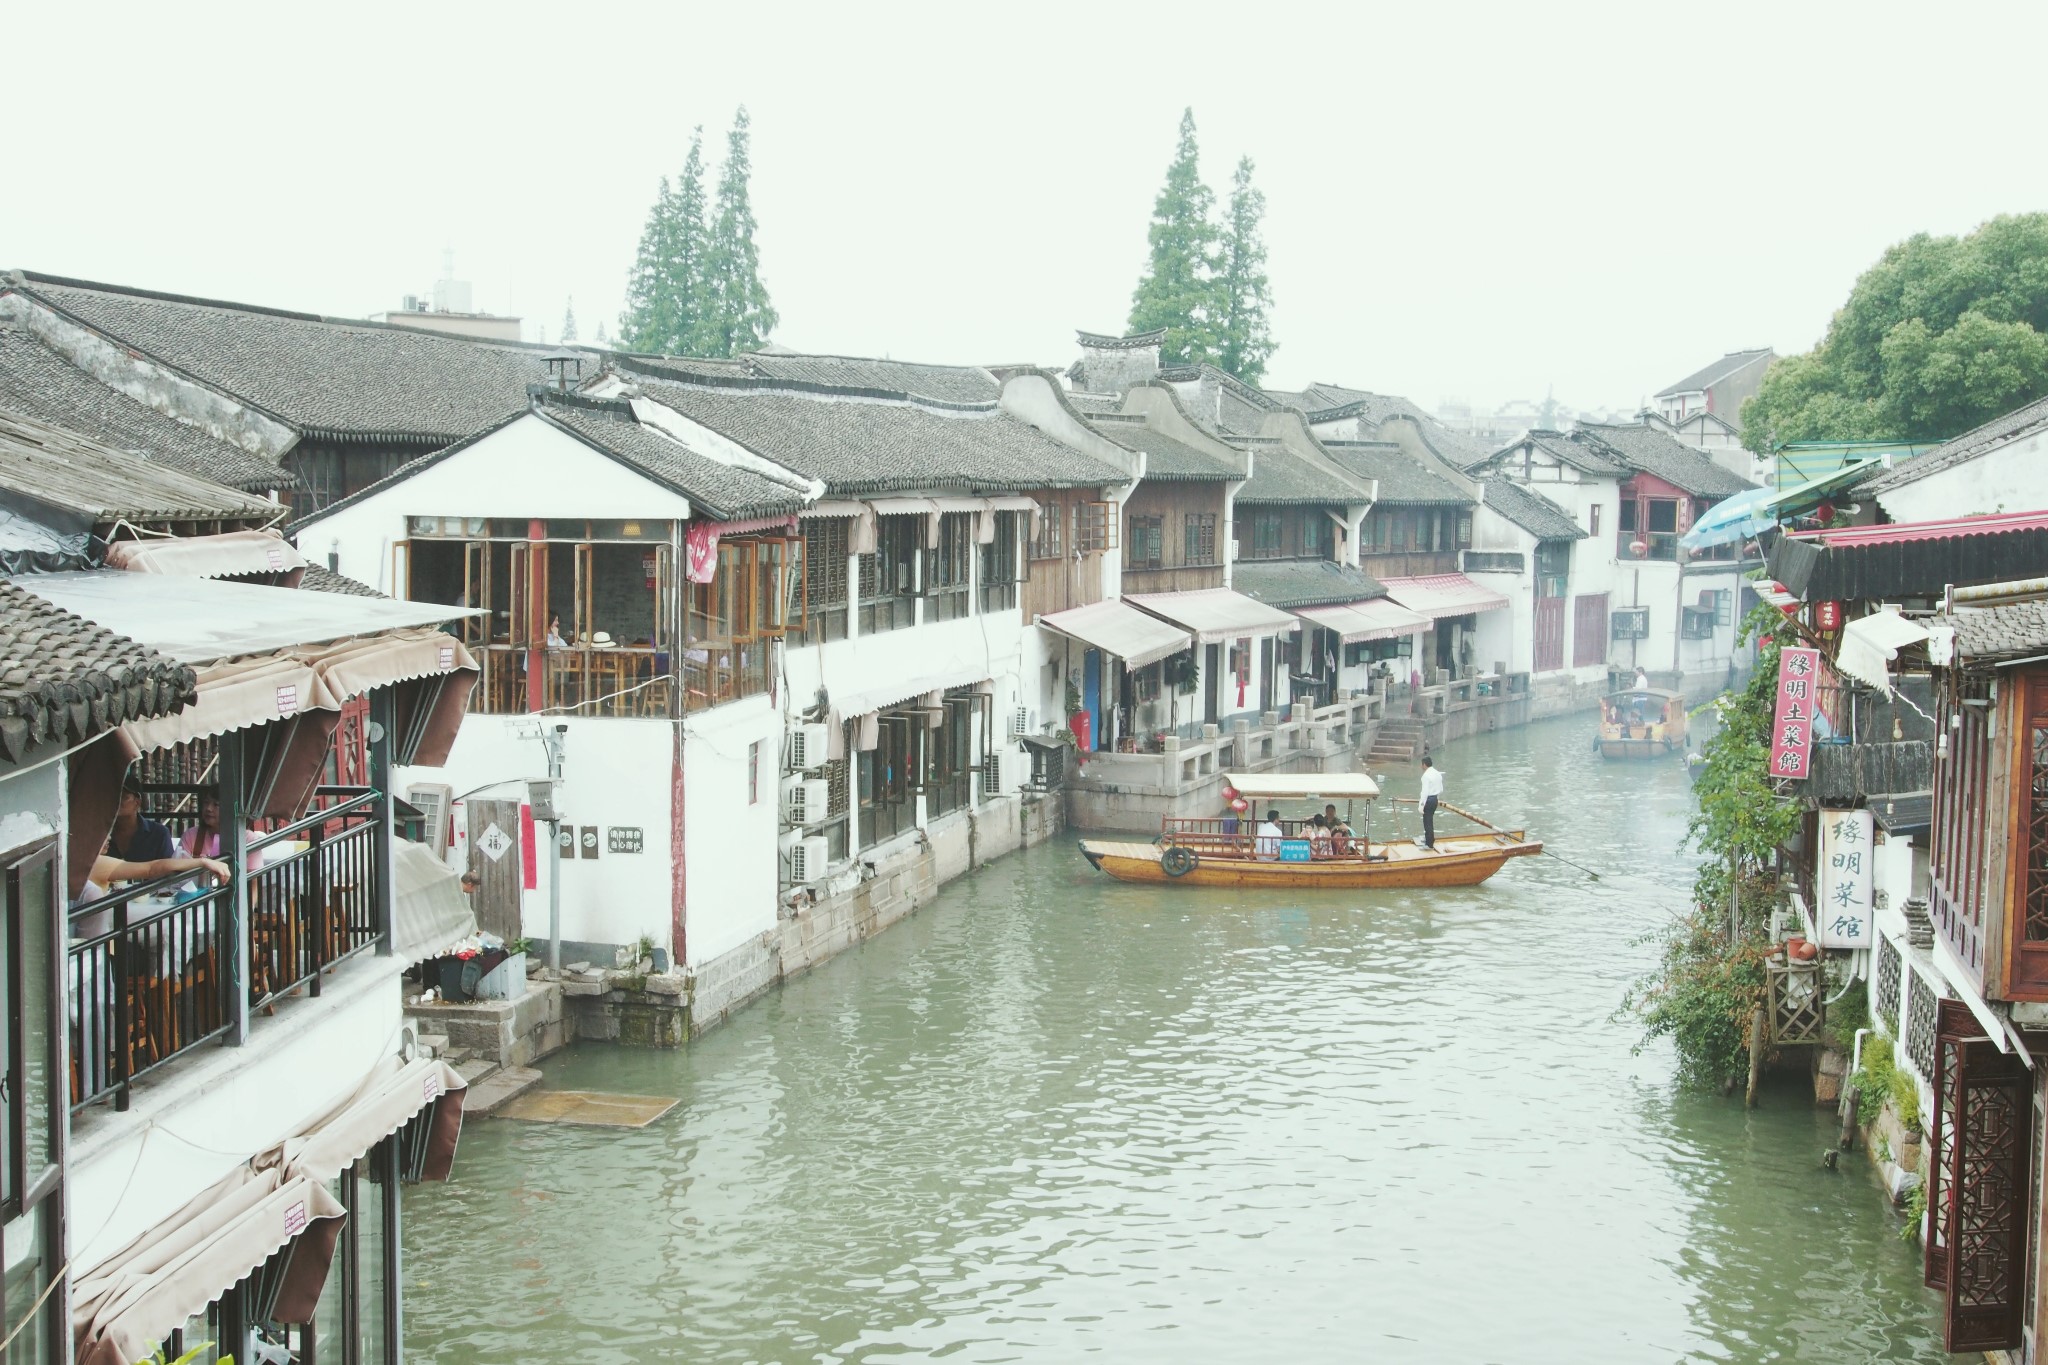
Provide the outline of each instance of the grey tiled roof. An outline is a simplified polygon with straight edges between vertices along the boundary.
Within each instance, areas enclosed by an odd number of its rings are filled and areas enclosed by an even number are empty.
[[[1731,353],[1658,392],[1658,397],[1703,391],[1715,383],[1747,366],[1756,360],[1771,355],[1770,347]]]
[[[1359,568],[1322,560],[1240,560],[1232,568],[1232,588],[1269,606],[1283,609],[1364,601],[1385,596],[1387,590],[1376,578]]]
[[[1860,490],[1874,495],[1890,492],[1930,475],[1968,462],[2000,446],[2030,435],[2048,426],[2048,397],[2014,410],[1950,440],[1921,456],[1900,462],[1894,468],[1871,477],[1861,483]]]
[[[1370,502],[1370,488],[1346,476],[1327,473],[1275,441],[1264,441],[1252,446],[1252,477],[1240,488],[1235,500],[1238,504],[1300,503],[1330,506]]]
[[[1187,405],[1194,420],[1210,430],[1237,435],[1256,435],[1263,426],[1266,414],[1283,406],[1262,391],[1244,383],[1211,365],[1165,368],[1158,373],[1158,380],[1168,383],[1198,382],[1201,386],[1202,398]]]
[[[742,386],[692,385],[642,379],[643,393],[784,467],[824,482],[832,492],[855,494],[946,488],[995,490],[1115,485],[1130,481],[1123,471],[1063,444],[990,404],[978,407],[933,407],[916,401],[822,395],[766,383]]]
[[[550,402],[538,415],[606,449],[657,481],[688,497],[700,512],[725,520],[793,513],[806,501],[800,491],[755,472],[726,465],[688,449],[665,434],[635,422],[623,406],[601,409]]]
[[[1378,480],[1378,503],[1389,505],[1438,504],[1472,505],[1474,500],[1458,486],[1392,443],[1324,441],[1322,446],[1332,460],[1359,477]]]
[[[1375,428],[1395,416],[1411,420],[1421,433],[1425,443],[1439,456],[1461,469],[1489,453],[1481,443],[1445,427],[1434,416],[1403,396],[1379,394],[1334,384],[1315,383],[1297,394],[1271,395],[1304,412],[1313,421],[1329,421],[1354,412]]]
[[[1575,434],[1589,436],[1635,470],[1649,473],[1697,497],[1725,496],[1757,486],[1725,469],[1700,450],[1682,443],[1665,431],[1646,424],[1609,425],[1583,423]]]
[[[749,353],[727,360],[689,357],[636,355],[623,358],[625,369],[683,379],[702,377],[771,379],[829,388],[869,390],[931,399],[943,402],[977,404],[994,402],[1000,395],[1001,383],[992,372],[982,367],[927,364],[886,359],[765,351]]]
[[[460,440],[527,406],[526,385],[550,378],[541,358],[553,349],[466,339],[407,328],[131,290],[24,274],[22,290],[202,382],[266,411],[304,434]],[[595,373],[598,353],[590,350],[586,374]]]
[[[1094,393],[1069,390],[1063,395],[1070,405],[1083,414],[1097,414],[1116,413],[1122,411],[1122,399],[1119,395]]]
[[[1950,626],[1955,629],[1957,651],[1963,657],[1981,660],[2022,657],[2048,652],[2048,602],[2036,600],[1979,608],[1960,609],[1945,617],[1937,617],[1929,624]]]
[[[1589,533],[1564,509],[1534,490],[1503,477],[1494,477],[1481,481],[1482,503],[1539,540],[1571,540],[1589,537]]]
[[[319,564],[308,563],[299,586],[301,590],[307,590],[354,596],[381,598],[385,595],[353,578],[332,571]]]
[[[235,489],[256,492],[299,487],[300,479],[273,461],[213,437],[108,387],[71,364],[23,329],[0,324],[0,406],[89,438],[102,445]]]
[[[283,509],[261,497],[206,481],[169,465],[140,459],[24,414],[11,412],[0,402],[0,487],[79,515],[96,524],[122,519],[139,523],[228,521],[243,526],[267,526],[280,517]]]
[[[1577,432],[1569,434],[1543,430],[1533,430],[1525,435],[1524,440],[1563,463],[1589,473],[1625,477],[1635,468],[1606,446]],[[1519,440],[1510,450],[1523,443]]]
[[[1112,441],[1128,449],[1146,454],[1146,479],[1189,481],[1227,481],[1239,477],[1237,468],[1221,456],[1212,455],[1145,424],[1142,420],[1089,419],[1089,425]]]
[[[20,761],[35,744],[52,741],[74,745],[127,721],[176,713],[197,694],[194,669],[55,606],[9,581],[0,579],[0,749],[10,761]]]

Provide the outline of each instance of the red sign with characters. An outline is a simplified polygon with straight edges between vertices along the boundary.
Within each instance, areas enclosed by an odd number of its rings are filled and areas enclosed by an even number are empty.
[[[1809,775],[1813,728],[1819,702],[1820,654],[1816,648],[1785,648],[1780,651],[1777,697],[1769,766],[1772,777],[1802,779]]]
[[[1823,601],[1814,604],[1814,617],[1816,629],[1823,631],[1834,631],[1840,629],[1842,624],[1842,603],[1838,601]]]

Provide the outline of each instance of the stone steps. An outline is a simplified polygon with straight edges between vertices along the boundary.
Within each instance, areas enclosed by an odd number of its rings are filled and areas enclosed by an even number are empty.
[[[517,1067],[494,1068],[482,1081],[472,1083],[465,1097],[464,1112],[466,1116],[482,1116],[492,1114],[537,1084],[543,1077],[537,1069]]]

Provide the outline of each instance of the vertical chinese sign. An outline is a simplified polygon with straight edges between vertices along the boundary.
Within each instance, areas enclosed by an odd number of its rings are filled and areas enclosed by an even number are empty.
[[[1780,652],[1777,698],[1770,757],[1771,776],[1780,778],[1805,779],[1809,774],[1814,719],[1818,702],[1819,650],[1787,647]]]
[[[1819,835],[1818,864],[1813,884],[1817,903],[1812,909],[1821,947],[1827,948],[1867,948],[1873,944],[1872,878],[1873,818],[1869,810],[1824,810],[1818,811]]]

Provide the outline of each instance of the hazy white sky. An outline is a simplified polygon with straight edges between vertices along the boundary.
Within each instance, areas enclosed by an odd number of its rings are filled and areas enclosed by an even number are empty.
[[[1181,107],[1195,106],[1207,178],[1221,192],[1240,153],[1259,163],[1279,346],[1267,382],[1335,381],[1418,399],[1557,397],[1582,406],[1626,406],[1732,348],[1811,346],[1861,268],[1911,232],[1963,232],[1992,214],[2048,208],[2038,76],[2048,5],[1775,4],[933,5],[32,6],[10,15],[9,103],[15,124],[0,190],[0,265],[357,317],[429,288],[449,244],[482,309],[519,313],[556,336],[570,294],[585,338],[617,313],[645,209],[701,122],[715,165],[734,106],[749,106],[763,269],[791,348],[957,362],[1070,362],[1073,329],[1121,330]]]

